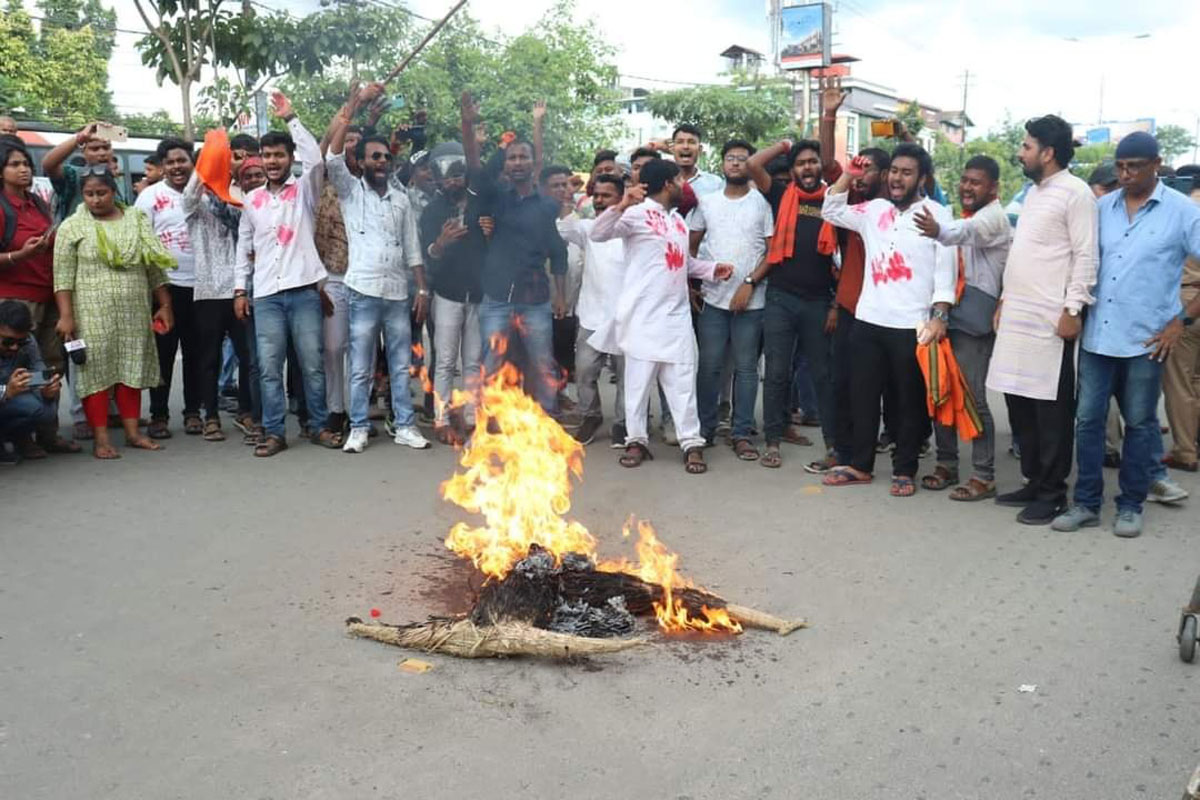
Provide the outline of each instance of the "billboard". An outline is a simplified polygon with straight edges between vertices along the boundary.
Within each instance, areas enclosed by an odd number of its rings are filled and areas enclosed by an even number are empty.
[[[831,59],[831,11],[827,3],[811,3],[780,8],[780,27],[779,54],[780,66],[785,69],[803,69],[829,66]]]

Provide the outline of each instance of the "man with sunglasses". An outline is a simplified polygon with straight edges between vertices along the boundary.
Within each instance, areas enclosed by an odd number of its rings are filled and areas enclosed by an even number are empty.
[[[343,151],[349,121],[359,104],[371,102],[383,92],[381,83],[366,86],[333,121],[326,165],[328,177],[341,201],[348,242],[349,264],[344,281],[348,296],[350,332],[350,433],[342,450],[348,453],[362,453],[369,440],[368,410],[376,344],[382,331],[386,345],[395,424],[394,443],[416,449],[428,449],[429,443],[417,429],[408,386],[411,340],[410,307],[414,309],[418,325],[425,320],[429,301],[415,215],[407,195],[389,182],[393,157],[387,139],[372,134],[361,137],[356,154],[362,176],[356,178],[349,169]],[[410,291],[410,271],[417,291]]]
[[[28,307],[20,300],[2,300],[0,304],[0,463],[13,463],[33,447],[32,436],[35,429],[45,426],[56,417],[57,408],[56,399],[61,387],[61,376],[56,374],[46,381],[47,369],[35,339],[32,335],[33,319]],[[12,442],[17,450],[11,456],[4,448],[4,442]]]
[[[1099,201],[1100,262],[1095,305],[1084,322],[1079,367],[1079,395],[1076,422],[1077,476],[1072,507],[1053,521],[1055,530],[1071,531],[1098,525],[1102,499],[1105,419],[1109,396],[1116,392],[1125,428],[1114,534],[1129,539],[1142,533],[1142,509],[1156,472],[1155,455],[1162,448],[1157,413],[1164,361],[1200,312],[1200,300],[1183,307],[1180,296],[1185,257],[1200,257],[1200,209],[1183,194],[1166,187],[1156,176],[1161,163],[1157,141],[1147,132],[1134,132],[1121,140],[1114,155],[1119,188]]]

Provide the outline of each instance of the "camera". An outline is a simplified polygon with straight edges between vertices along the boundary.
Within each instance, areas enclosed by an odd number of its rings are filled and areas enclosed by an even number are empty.
[[[86,363],[87,357],[87,351],[85,342],[81,339],[75,339],[65,343],[65,348],[72,362],[77,365],[82,365]]]

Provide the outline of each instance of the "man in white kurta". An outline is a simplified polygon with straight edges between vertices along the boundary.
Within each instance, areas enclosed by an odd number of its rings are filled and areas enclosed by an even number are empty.
[[[598,243],[619,237],[624,241],[627,265],[614,316],[616,343],[625,357],[625,403],[627,430],[625,466],[637,466],[648,453],[647,413],[651,390],[656,378],[662,385],[690,473],[703,472],[703,438],[700,432],[696,398],[697,345],[691,322],[687,281],[690,277],[712,280],[728,280],[733,267],[690,257],[687,226],[675,208],[683,189],[678,167],[670,162],[651,161],[641,168],[641,186],[628,189],[621,203],[598,216],[590,237]]]
[[[1017,521],[1037,525],[1048,524],[1066,508],[1066,480],[1072,465],[1075,406],[1075,341],[1082,330],[1082,308],[1095,302],[1090,292],[1096,281],[1098,257],[1098,214],[1091,188],[1066,169],[1074,152],[1071,126],[1057,117],[1047,116],[1026,123],[1027,132],[1019,154],[1025,174],[1035,182],[1024,201],[1005,268],[996,340],[986,384],[989,389],[1005,393],[1014,435],[1020,446],[1023,474],[1030,482],[1018,490],[997,496],[997,504],[1022,508]]]

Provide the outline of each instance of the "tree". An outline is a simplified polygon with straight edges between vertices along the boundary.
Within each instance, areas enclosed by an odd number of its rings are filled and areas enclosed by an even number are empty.
[[[19,0],[9,0],[0,22],[0,100],[6,109],[19,110],[24,116],[33,119],[49,119],[64,125],[81,125],[111,109],[111,99],[107,89],[107,61],[112,49],[115,17],[95,0],[42,0],[37,7],[44,16],[39,32],[35,34],[31,18]]]
[[[707,143],[709,167],[715,169],[721,145],[732,138],[743,138],[759,146],[778,140],[788,132],[793,115],[789,87],[785,82],[769,81],[756,81],[728,86],[706,86],[653,93],[648,97],[648,108],[656,117],[676,123],[692,123],[700,128]]]
[[[1163,125],[1157,129],[1156,137],[1164,164],[1170,164],[1178,157],[1185,154],[1196,146],[1195,140],[1189,132],[1181,126],[1173,125]]]
[[[983,137],[971,140],[962,145],[955,144],[939,133],[932,155],[938,182],[950,197],[956,211],[961,211],[961,203],[957,195],[956,188],[964,166],[971,157],[978,155],[990,156],[998,163],[1000,170],[1000,182],[998,194],[1002,203],[1007,203],[1025,183],[1026,179],[1015,157],[1024,136],[1023,128],[1007,118],[998,129],[991,130]]]

